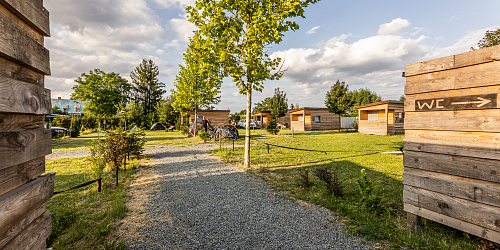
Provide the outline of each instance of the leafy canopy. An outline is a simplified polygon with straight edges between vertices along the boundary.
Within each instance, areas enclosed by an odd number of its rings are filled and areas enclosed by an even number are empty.
[[[327,92],[325,100],[325,104],[329,111],[329,112],[334,113],[340,116],[345,114],[353,105],[352,94],[349,92],[348,85],[345,84],[345,82],[340,82],[339,80],[332,86],[330,91]]]
[[[288,106],[287,102],[288,100],[284,91],[280,91],[279,87],[275,89],[275,93],[273,97],[271,98],[269,106],[271,113],[273,117],[280,117],[285,116],[285,115],[288,111]]]
[[[500,45],[500,28],[496,29],[498,30],[488,31],[490,30],[486,31],[485,37],[484,37],[478,42],[478,46],[480,49],[490,47],[497,45]]]
[[[158,121],[168,127],[169,126],[175,125],[179,117],[179,113],[175,111],[172,105],[176,98],[172,95],[170,95],[165,98],[166,99],[161,101],[156,104],[156,112],[158,119]]]
[[[133,97],[134,101],[140,104],[143,108],[144,114],[148,114],[154,112],[156,103],[160,101],[163,95],[166,91],[164,90],[165,84],[161,82],[159,82],[158,78],[159,72],[158,68],[151,59],[143,59],[139,66],[138,66],[131,72],[130,76],[132,80],[132,87]]]
[[[112,72],[110,73],[106,73],[100,69],[90,70],[89,74],[84,73],[74,81],[77,83],[73,88],[74,92],[71,97],[77,100],[88,101],[87,105],[85,105],[84,110],[90,114],[99,117],[107,117],[115,115],[117,111],[117,106],[120,102],[128,100],[130,89],[130,85],[127,80],[123,78],[117,73]]]

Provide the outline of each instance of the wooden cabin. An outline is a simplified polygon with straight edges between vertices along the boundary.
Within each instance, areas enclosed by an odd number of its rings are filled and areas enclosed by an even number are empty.
[[[287,112],[284,117],[279,117],[279,118],[278,122],[282,124],[283,126],[283,128],[290,128],[290,113]]]
[[[393,134],[404,134],[404,101],[398,101],[388,100],[379,102],[362,105],[354,107],[359,110],[358,115],[358,119],[359,123],[358,130],[360,134],[388,135]]]
[[[295,109],[287,112],[290,116],[290,128],[297,131],[323,130],[334,130],[338,129],[340,125],[339,120],[339,116],[335,114],[329,112],[327,108],[302,107],[304,108]]]
[[[203,118],[204,117],[209,120],[211,125],[214,126],[220,124],[230,124],[229,117],[230,110],[197,110],[197,118],[196,120],[197,124],[197,128],[200,129],[202,128],[201,122]],[[187,111],[187,115],[181,118],[183,122],[183,123],[187,123],[192,124],[195,122],[195,114],[194,110],[189,110],[191,111]]]
[[[257,126],[257,128],[266,128],[269,122],[272,118],[272,115],[270,111],[259,111],[252,113],[253,118]]]
[[[50,36],[49,12],[45,9],[41,0],[1,0],[0,6],[0,147],[0,249],[46,249],[46,239],[51,233],[51,213],[46,210],[46,202],[53,196],[55,173],[51,172],[45,174],[45,156],[52,153],[51,131],[44,128],[44,119],[52,110],[50,90],[44,87],[44,76],[51,74],[49,52],[44,46],[44,38]]]
[[[404,156],[403,161],[404,168],[403,179],[404,189],[403,193],[404,209],[407,213],[407,224],[412,227],[418,226],[422,217],[500,244],[500,75],[500,45],[464,53],[406,65],[405,70],[406,83]]]

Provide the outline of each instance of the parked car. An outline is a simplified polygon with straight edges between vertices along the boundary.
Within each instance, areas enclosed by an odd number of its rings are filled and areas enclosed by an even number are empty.
[[[65,128],[57,127],[52,127],[51,129],[52,137],[55,138],[60,136],[69,135],[69,130]]]
[[[238,125],[236,126],[243,128],[247,127],[246,126],[246,119],[241,119],[238,123]],[[250,121],[250,126],[251,128],[255,128],[256,126],[256,124],[254,120],[252,118]]]

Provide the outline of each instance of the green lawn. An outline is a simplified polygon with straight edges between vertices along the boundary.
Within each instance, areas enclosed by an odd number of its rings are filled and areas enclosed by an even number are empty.
[[[387,136],[361,135],[357,133],[339,133],[335,131],[307,132],[295,132],[293,139],[290,130],[282,130],[278,136],[269,135],[264,131],[257,131],[252,136],[253,141],[251,151],[251,167],[248,171],[263,179],[278,190],[288,191],[291,196],[326,207],[344,216],[342,220],[348,225],[348,229],[352,234],[362,235],[368,239],[385,242],[386,246],[397,248],[403,246],[418,249],[474,249],[476,243],[472,240],[466,238],[462,232],[428,220],[422,219],[423,230],[416,234],[406,228],[406,215],[403,210],[402,191],[403,155],[380,154],[384,151],[398,151],[403,145],[403,135]],[[323,166],[328,167],[331,171],[338,167],[338,177],[343,186],[343,196],[336,198],[330,194],[324,183],[314,176],[313,171]],[[362,169],[366,169],[368,179],[379,187],[374,190],[375,203],[381,206],[373,206],[373,203],[363,203],[361,197],[357,180]],[[229,150],[214,150],[213,153],[222,157],[225,161],[237,164],[242,167],[244,150],[236,147],[235,151]],[[301,151],[271,147],[269,154],[267,147],[262,142],[297,148],[330,151],[354,151],[377,150],[364,152],[351,152],[325,153]],[[307,188],[302,184],[299,172],[307,169],[313,186]],[[376,199],[380,199],[381,203],[377,203]]]
[[[132,174],[138,163],[136,159],[131,159],[132,161],[128,163],[126,172],[120,171],[119,176],[119,186],[115,186],[116,174],[110,174],[107,178],[103,179],[103,188],[102,192],[97,192],[97,182],[86,187],[79,189],[70,191],[56,195],[47,202],[47,210],[51,211],[52,215],[52,233],[47,240],[48,246],[54,249],[124,249],[124,244],[115,242],[106,242],[107,237],[115,228],[116,221],[124,217],[127,211],[125,203],[127,196],[125,192]],[[85,169],[89,163],[85,156],[81,158],[66,158],[54,160],[46,160],[46,172],[56,172],[55,183],[55,191],[59,191],[67,189],[91,180]]]

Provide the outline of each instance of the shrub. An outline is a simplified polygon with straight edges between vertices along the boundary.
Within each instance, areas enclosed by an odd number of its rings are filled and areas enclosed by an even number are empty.
[[[277,123],[276,119],[271,119],[268,124],[266,129],[270,134],[275,135],[279,132],[279,129],[277,127]]]
[[[380,209],[381,207],[382,209],[382,198],[375,195],[374,193],[372,192],[378,188],[378,185],[375,185],[371,182],[369,180],[366,174],[365,169],[362,169],[360,178],[356,180],[358,184],[358,188],[361,199],[361,204],[367,207],[367,209],[375,211]]]
[[[187,135],[189,134],[188,127],[184,126],[182,126],[180,130],[181,130],[181,134],[186,136]]]
[[[198,132],[198,134],[199,138],[203,140],[205,143],[205,141],[210,139],[210,134],[207,132],[202,131]]]
[[[116,163],[121,159],[120,157],[124,154],[127,147],[127,136],[125,131],[121,128],[117,129],[119,130],[111,130],[106,133],[106,146],[107,158],[108,162],[112,167],[109,169],[113,169]]]
[[[73,117],[71,118],[70,127],[70,137],[78,137],[80,135],[80,131],[79,120],[77,118]]]
[[[69,129],[71,125],[71,118],[69,117],[59,117],[52,120],[52,126],[59,127],[61,127]]]
[[[145,136],[145,132],[143,131],[134,131],[136,132],[132,132],[128,133],[126,138],[127,140],[128,149],[130,153],[130,154],[134,155],[138,157],[144,152],[144,146],[146,141]]]
[[[312,187],[311,186],[311,182],[309,176],[309,172],[306,168],[306,170],[299,170],[300,181],[302,186],[306,188]]]
[[[106,152],[106,143],[104,140],[100,139],[95,139],[97,140],[92,140],[90,149],[91,153],[89,157],[88,158],[90,162],[88,166],[87,171],[90,175],[92,179],[98,179],[103,177],[105,166],[106,168],[106,163],[108,162]]]
[[[359,123],[357,119],[356,118],[356,122],[355,120],[352,124],[353,129],[358,130],[359,126]]]
[[[97,121],[95,117],[89,116],[84,116],[80,119],[80,123],[83,128],[88,129],[92,129],[92,130],[97,128]]]
[[[338,176],[337,170],[338,166],[337,166],[336,170],[332,176],[332,173],[325,167],[319,168],[314,171],[314,175],[315,174],[317,178],[326,183],[326,184],[328,191],[336,197],[340,197],[342,194],[343,187],[340,182]]]

